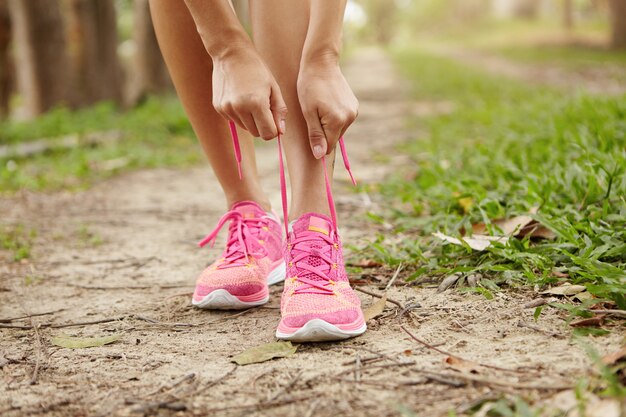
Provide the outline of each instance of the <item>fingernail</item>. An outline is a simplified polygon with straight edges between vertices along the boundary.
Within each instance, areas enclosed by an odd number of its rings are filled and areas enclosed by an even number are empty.
[[[315,145],[313,148],[313,153],[316,159],[319,159],[324,156],[322,147],[319,145]]]
[[[282,120],[280,120],[280,129],[282,134],[285,134],[286,132],[286,124],[284,119]]]

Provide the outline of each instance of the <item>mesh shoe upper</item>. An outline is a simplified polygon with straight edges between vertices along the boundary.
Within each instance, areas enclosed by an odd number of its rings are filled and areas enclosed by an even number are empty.
[[[215,230],[202,241],[199,245],[213,244],[218,233],[222,226],[229,222],[228,235],[225,248],[221,256],[201,273],[197,281],[193,298],[198,301],[216,289],[224,289],[234,296],[243,297],[252,295],[267,290],[267,284],[266,279],[270,271],[282,262],[282,229],[275,216],[267,214],[257,203],[245,201],[234,205],[232,209],[222,217]]]
[[[319,214],[309,213],[302,216],[295,222],[288,238],[285,259],[287,267],[287,276],[281,304],[282,320],[280,324],[289,327],[301,327],[312,319],[318,318],[334,325],[349,324],[363,319],[359,299],[350,287],[344,265],[341,242],[333,229],[329,218]]]

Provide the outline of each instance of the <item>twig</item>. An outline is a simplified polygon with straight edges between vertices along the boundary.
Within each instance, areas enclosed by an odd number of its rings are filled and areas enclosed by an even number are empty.
[[[150,393],[145,395],[145,397],[148,397],[159,393],[163,390],[165,389],[170,390],[176,387],[186,381],[194,379],[197,375],[195,373],[191,373],[184,376],[178,380],[171,384],[159,387],[158,389]]]
[[[134,315],[135,318],[140,320],[145,321],[151,324],[163,326],[178,327],[194,327],[198,326],[196,324],[188,323],[177,323],[179,322],[171,323],[161,322],[155,319],[140,315]]]
[[[356,355],[355,364],[355,372],[354,370],[355,378],[355,382],[360,382],[361,376],[361,371],[360,373],[361,367],[361,363],[360,356],[357,351]]]
[[[625,310],[611,309],[595,309],[593,310],[588,310],[591,312],[597,314],[608,314],[626,318],[626,312]]]
[[[396,279],[403,268],[403,265],[404,264],[400,263],[394,274],[388,283],[385,288],[385,292],[387,292],[393,284]]]
[[[559,391],[571,389],[572,385],[562,385],[550,384],[546,385],[517,383],[513,381],[506,381],[495,379],[484,378],[470,374],[461,372],[453,374],[445,373],[436,373],[429,371],[418,371],[427,376],[432,375],[448,378],[457,378],[479,383],[489,386],[523,389],[540,390],[554,390]]]
[[[166,289],[181,288],[192,287],[188,284],[183,284],[161,285],[140,285],[118,286],[97,286],[77,284],[69,283],[65,283],[65,285],[79,288],[83,289],[98,290],[126,290],[155,289],[153,288],[162,289]]]
[[[32,318],[32,317],[36,317],[41,316],[53,314],[57,312],[63,311],[65,309],[57,309],[59,310],[47,311],[49,312],[36,313],[22,316],[9,318],[5,319],[0,319],[0,323],[9,323],[13,321]]]
[[[234,410],[238,409],[242,410],[249,409],[261,409],[277,407],[290,404],[297,402],[304,401],[314,398],[318,398],[318,395],[308,395],[304,396],[291,398],[280,401],[266,402],[262,402],[253,404],[241,405],[236,405],[217,408],[212,408],[201,410],[205,413],[211,413],[223,411]]]
[[[365,370],[374,369],[380,369],[396,367],[415,365],[417,363],[414,361],[409,361],[405,362],[397,362],[389,364],[385,364],[368,366]],[[335,375],[335,377],[338,377],[347,374],[355,373],[356,371],[356,367],[350,369],[342,371]]]
[[[203,387],[197,390],[196,389],[195,395],[197,395],[204,392],[210,388],[218,384],[227,378],[235,372],[237,368],[237,364],[230,369],[230,370],[220,377],[208,383]]]
[[[359,287],[354,287],[356,290],[365,294],[378,298],[382,298],[384,296],[379,294],[363,289]],[[388,298],[387,297],[387,301],[393,304],[394,304],[400,308],[403,308],[402,304],[394,299]]]
[[[36,356],[36,362],[32,377],[31,376],[30,385],[33,385],[37,383],[38,375],[40,367],[42,352],[43,346],[40,335],[38,329],[39,325],[32,325],[36,341],[36,347],[37,351]],[[31,317],[31,319],[31,325],[33,322]]]
[[[291,387],[293,387],[298,380],[302,374],[302,371],[299,371],[290,381],[290,382],[280,389],[265,402],[269,403],[276,400],[283,394],[288,391]]]
[[[479,363],[474,361],[470,361],[459,356],[454,354],[450,353],[430,344],[419,339],[409,331],[402,325],[399,327],[406,333],[414,340],[419,343],[428,348],[444,355],[456,358],[463,361],[469,362],[473,362],[483,367],[509,372],[515,372],[517,373],[521,371],[495,366],[487,364]]]
[[[130,317],[133,315],[125,315],[112,318],[108,318],[90,321],[77,322],[71,323],[58,324],[48,323],[43,323],[38,325],[39,328],[61,328],[83,326],[106,323],[122,320]],[[28,326],[1,324],[0,322],[0,328],[14,329],[27,330],[32,330],[34,326],[30,325]]]
[[[517,324],[518,327],[523,328],[527,328],[547,335],[553,337],[563,337],[562,333],[548,331],[536,326],[519,321]]]

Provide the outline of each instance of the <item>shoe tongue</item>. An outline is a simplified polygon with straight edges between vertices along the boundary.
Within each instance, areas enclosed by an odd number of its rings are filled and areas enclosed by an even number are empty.
[[[332,229],[330,219],[323,215],[313,213],[309,213],[300,217],[293,225],[293,230],[296,237],[301,233],[306,232],[312,232],[321,235],[329,236]],[[302,261],[313,267],[317,267],[326,263],[319,255],[322,250],[330,244],[321,238],[319,240],[309,241],[308,244],[310,248],[310,254],[305,258]],[[301,271],[302,276],[315,281],[321,281],[322,278],[313,273],[305,271]],[[328,275],[332,275],[331,271]]]
[[[242,214],[245,220],[246,219],[263,216],[265,213],[259,205],[253,202],[246,201],[238,203],[233,206],[232,210],[236,211]]]
[[[293,225],[293,229],[296,234],[302,233],[304,231],[309,231],[329,236],[332,229],[331,224],[331,220],[327,217],[323,215],[311,213],[309,213],[300,217]]]

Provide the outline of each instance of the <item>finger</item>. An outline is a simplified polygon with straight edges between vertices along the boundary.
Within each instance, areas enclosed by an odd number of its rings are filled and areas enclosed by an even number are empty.
[[[344,123],[342,118],[335,116],[327,120],[322,122],[322,126],[326,138],[328,143],[328,146],[326,150],[326,154],[330,154],[334,149],[344,128]]]
[[[286,125],[287,107],[279,87],[277,84],[274,84],[271,89],[270,102],[270,107],[274,120],[275,124],[279,130],[281,134],[285,135],[286,131]]]
[[[240,119],[244,129],[248,131],[251,135],[255,137],[259,137],[260,136],[259,131],[255,123],[255,121],[251,113],[240,113],[239,115],[239,119]]]
[[[326,137],[317,111],[305,111],[304,114],[305,120],[307,124],[310,147],[315,158],[318,159],[322,158],[327,152],[328,147]]]
[[[275,138],[278,133],[278,129],[269,106],[265,105],[266,106],[258,106],[253,110],[252,115],[254,117],[254,121],[259,131],[259,136],[265,140],[269,140]]]
[[[354,122],[358,116],[358,110],[357,110],[354,112],[349,114],[349,116],[341,132],[340,137],[343,137],[345,134],[347,130]]]

